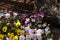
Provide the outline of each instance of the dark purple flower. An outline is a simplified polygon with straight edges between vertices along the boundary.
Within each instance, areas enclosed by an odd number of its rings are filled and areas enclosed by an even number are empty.
[[[2,16],[1,19],[5,18],[5,16]]]
[[[12,18],[10,21],[10,24],[14,25],[14,20]]]
[[[14,15],[14,13],[12,12],[10,12],[10,17],[13,17]]]
[[[20,13],[16,16],[21,16],[21,13]]]

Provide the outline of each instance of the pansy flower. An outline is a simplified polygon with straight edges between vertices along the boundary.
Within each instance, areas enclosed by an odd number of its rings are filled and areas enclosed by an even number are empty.
[[[16,24],[15,22],[16,27],[22,26],[21,25],[21,23],[18,19]]]
[[[11,39],[14,40],[18,40],[18,36],[15,36]]]
[[[6,32],[7,30],[7,26],[4,26],[2,29],[3,32]]]
[[[37,15],[43,18],[44,17],[44,13],[42,12],[38,13]]]
[[[20,29],[18,29],[17,32],[18,35],[21,35],[22,34],[22,30]]]
[[[46,27],[47,25],[46,21],[45,23],[42,24],[43,27]]]
[[[2,34],[0,34],[0,40],[3,40],[4,39],[4,35]]]

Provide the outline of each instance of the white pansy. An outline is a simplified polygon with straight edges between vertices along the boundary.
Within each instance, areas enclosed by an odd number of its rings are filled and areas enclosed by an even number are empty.
[[[25,40],[25,36],[24,35],[20,35],[19,38],[19,40]]]
[[[38,24],[38,27],[42,27],[42,25],[40,24]]]
[[[31,36],[34,32],[34,29],[29,29],[29,33]]]
[[[38,40],[42,40],[42,36],[41,35],[43,34],[43,30],[39,29],[36,31],[36,35]]]
[[[32,37],[33,40],[37,40],[36,35],[37,34],[33,34]]]
[[[22,30],[22,34],[26,33],[25,32],[25,30]]]
[[[36,35],[38,40],[42,40],[42,36],[41,36],[44,32],[44,30],[40,29],[39,28],[36,32]]]
[[[33,22],[35,22],[35,19],[33,18],[30,20]]]
[[[24,29],[24,26],[20,26],[21,29]]]
[[[8,26],[10,23],[7,23]]]
[[[25,27],[24,30],[28,32],[29,32],[30,28],[31,27]]]
[[[47,23],[43,23],[42,26],[45,27],[47,26]]]
[[[6,13],[5,16],[6,18],[10,18],[10,14],[8,13]]]
[[[46,27],[45,29],[45,33],[47,36],[50,32],[49,27]]]
[[[14,12],[14,18],[19,14]]]
[[[31,36],[30,35],[26,35],[26,40],[31,40]]]
[[[42,35],[44,32],[44,30],[40,29],[39,28],[36,32],[37,35]]]
[[[39,28],[36,32],[36,35],[38,40],[42,40],[42,36],[41,36],[44,32],[44,30],[40,29]]]
[[[42,40],[42,36],[38,35],[37,38],[38,40]]]

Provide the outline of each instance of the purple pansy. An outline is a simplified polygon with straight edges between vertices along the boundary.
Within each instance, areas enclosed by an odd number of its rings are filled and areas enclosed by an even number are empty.
[[[36,14],[34,14],[34,16],[35,18],[40,17],[44,18],[42,17],[44,17],[44,12],[40,12]]]
[[[39,16],[43,18],[44,16],[44,12],[41,12],[37,14]]]
[[[5,16],[2,16],[1,19],[5,18]]]
[[[39,16],[36,14],[34,14],[34,17],[37,18]]]

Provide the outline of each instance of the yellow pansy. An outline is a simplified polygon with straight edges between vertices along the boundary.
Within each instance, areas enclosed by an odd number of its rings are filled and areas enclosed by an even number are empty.
[[[14,33],[8,33],[8,37],[12,38],[14,35]]]
[[[6,32],[7,30],[7,26],[4,26],[2,29],[3,32]]]
[[[0,34],[0,40],[3,40],[4,39],[4,35],[2,34]]]
[[[18,35],[22,34],[22,30],[18,29],[17,32]]]
[[[15,33],[11,33],[11,38],[13,38],[14,34]]]
[[[11,33],[6,34],[9,36],[7,37],[11,37]]]
[[[18,40],[18,36],[15,36],[11,39],[14,40]]]
[[[18,19],[16,24],[15,22],[16,27],[22,26],[21,25],[21,23]]]

